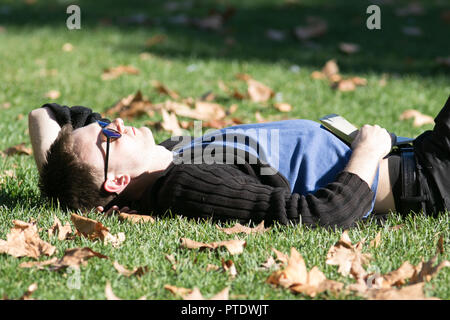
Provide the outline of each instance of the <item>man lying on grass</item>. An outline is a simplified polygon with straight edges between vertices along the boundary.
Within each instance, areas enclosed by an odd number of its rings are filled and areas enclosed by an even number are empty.
[[[84,107],[68,107],[55,104],[47,104],[29,113],[30,135],[36,162],[40,175],[40,188],[42,193],[52,199],[57,199],[63,207],[74,209],[90,209],[96,207],[101,211],[120,209],[163,215],[170,209],[173,214],[216,220],[238,219],[241,223],[251,221],[257,223],[264,220],[267,225],[277,221],[282,224],[297,223],[346,228],[373,212],[379,214],[396,211],[406,215],[411,211],[434,215],[450,207],[450,98],[435,120],[435,127],[416,138],[411,149],[400,153],[391,152],[391,136],[384,128],[368,125],[363,126],[350,147],[317,123],[309,120],[290,120],[266,123],[240,125],[218,130],[195,139],[172,138],[156,145],[150,129],[125,126],[122,119],[108,120]]]

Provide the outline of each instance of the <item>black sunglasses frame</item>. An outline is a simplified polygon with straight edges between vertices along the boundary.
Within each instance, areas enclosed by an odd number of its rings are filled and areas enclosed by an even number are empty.
[[[118,139],[122,136],[121,133],[114,129],[105,127],[111,124],[103,121],[97,121],[98,125],[99,124],[102,129],[102,133],[107,139],[107,143],[105,160],[104,177],[104,181],[108,180],[107,179],[108,168],[109,158],[109,154],[111,139]]]

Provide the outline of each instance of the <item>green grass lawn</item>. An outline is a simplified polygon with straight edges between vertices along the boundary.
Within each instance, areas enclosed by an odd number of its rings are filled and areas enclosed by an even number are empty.
[[[376,123],[399,135],[414,137],[433,126],[413,127],[412,121],[399,121],[399,116],[405,109],[416,109],[433,117],[442,107],[450,92],[449,69],[436,65],[435,58],[450,56],[450,25],[440,14],[450,8],[441,1],[421,1],[426,12],[418,16],[397,17],[395,10],[407,2],[380,5],[382,12],[382,30],[369,31],[365,26],[367,3],[359,1],[268,1],[192,1],[192,5],[171,12],[163,2],[127,1],[126,8],[122,1],[70,1],[79,5],[82,13],[81,30],[67,30],[66,2],[38,0],[32,5],[23,1],[3,0],[0,6],[0,151],[23,142],[30,146],[27,130],[27,113],[50,100],[65,105],[84,105],[102,113],[121,98],[139,90],[153,102],[163,102],[167,99],[152,87],[151,80],[158,80],[185,97],[197,98],[209,90],[219,95],[218,101],[226,107],[236,103],[239,107],[234,116],[247,123],[256,122],[255,112],[259,111],[264,118],[275,120],[293,118],[317,119],[327,113],[339,113],[357,125]],[[336,266],[324,264],[328,250],[339,238],[342,230],[332,231],[295,226],[276,226],[262,235],[238,236],[248,242],[243,254],[231,257],[226,250],[201,251],[181,249],[178,240],[183,237],[206,242],[233,239],[208,222],[194,222],[177,217],[157,219],[155,223],[136,225],[90,212],[89,217],[100,221],[114,233],[124,232],[127,240],[118,248],[82,238],[60,241],[48,237],[45,231],[51,226],[55,214],[64,223],[70,220],[70,213],[51,206],[39,196],[37,172],[32,156],[0,157],[0,175],[11,169],[15,176],[0,178],[0,239],[6,239],[14,219],[28,221],[36,218],[42,239],[58,247],[56,257],[61,257],[67,248],[87,246],[107,256],[108,260],[92,258],[79,274],[79,286],[73,287],[74,274],[69,272],[19,268],[19,263],[32,260],[0,254],[0,297],[20,298],[30,284],[36,282],[39,288],[31,296],[37,299],[105,299],[105,284],[109,281],[116,295],[122,298],[177,299],[163,287],[167,284],[188,288],[198,287],[207,299],[228,285],[231,299],[309,299],[309,297],[269,285],[265,281],[272,271],[258,269],[271,253],[271,247],[286,253],[294,246],[302,255],[309,270],[316,265],[328,278],[349,284],[355,280],[338,274]],[[403,218],[394,212],[382,227],[372,221],[363,222],[349,232],[353,243],[367,237],[364,251],[373,254],[369,269],[383,274],[398,268],[406,259],[415,265],[434,256],[438,239],[443,235],[445,252],[438,256],[438,262],[450,259],[448,212],[434,219],[418,215]],[[272,88],[280,99],[291,104],[294,110],[282,114],[269,103],[263,104],[229,98],[217,86],[219,79],[231,86],[243,86],[234,76],[238,73],[247,73]],[[332,90],[326,81],[311,79],[310,73],[321,68],[328,59],[336,59],[342,75],[365,77],[369,84],[350,92]],[[228,3],[237,10],[221,31],[209,31],[173,23],[175,16],[204,17],[213,7],[224,12]],[[328,33],[304,44],[290,34],[293,27],[304,24],[308,16],[320,16],[328,22]],[[445,268],[425,286],[426,295],[450,300],[450,268]],[[125,75],[110,81],[101,80],[102,70],[122,64],[140,69],[139,75]],[[239,274],[232,280],[226,273],[206,271],[207,264],[221,265],[221,259],[233,259]],[[114,260],[127,267],[148,266],[149,272],[139,278],[120,276],[113,266]],[[340,42],[354,42],[361,46],[360,52],[347,56],[337,49]],[[286,31],[286,40],[273,42],[264,35],[268,28]],[[417,38],[401,33],[404,26],[420,27],[423,34]],[[359,299],[356,295],[333,295],[323,292],[316,299]],[[130,120],[135,126],[162,119],[158,114],[151,118],[146,116]],[[166,35],[164,42],[148,47],[145,42],[154,35]],[[382,237],[379,248],[369,248],[368,243],[381,230]],[[161,130],[153,132],[158,143],[171,135]],[[178,262],[176,271],[164,257],[171,253]],[[54,100],[44,97],[51,90],[60,91],[60,97]],[[146,23],[136,23],[136,14],[145,14]],[[71,43],[74,50],[67,52],[62,50],[64,43]],[[399,224],[405,225],[394,232],[389,228]],[[142,51],[150,54],[148,59],[140,58]],[[386,78],[386,86],[379,85]]]

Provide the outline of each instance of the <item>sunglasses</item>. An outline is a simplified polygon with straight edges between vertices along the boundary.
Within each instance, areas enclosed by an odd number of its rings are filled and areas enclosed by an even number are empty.
[[[110,143],[118,139],[122,136],[122,134],[116,130],[112,128],[107,128],[107,127],[110,123],[105,122],[101,121],[97,121],[98,125],[99,124],[102,129],[102,134],[106,137],[107,141],[106,153],[105,162],[104,174],[105,178],[105,182],[107,179],[108,168],[109,156]]]

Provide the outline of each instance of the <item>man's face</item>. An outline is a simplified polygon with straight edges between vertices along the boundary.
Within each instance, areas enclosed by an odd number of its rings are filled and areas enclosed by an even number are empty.
[[[139,175],[148,169],[151,159],[152,152],[155,145],[154,139],[151,130],[145,127],[137,128],[129,126],[125,126],[122,119],[118,118],[106,127],[115,129],[122,134],[121,138],[111,141],[110,145],[108,169],[108,177],[120,174],[128,174],[132,178]],[[106,137],[102,134],[100,125],[95,122],[87,126],[74,130],[73,135],[75,146],[75,150],[85,162],[99,169],[103,172],[105,164],[107,141]]]

